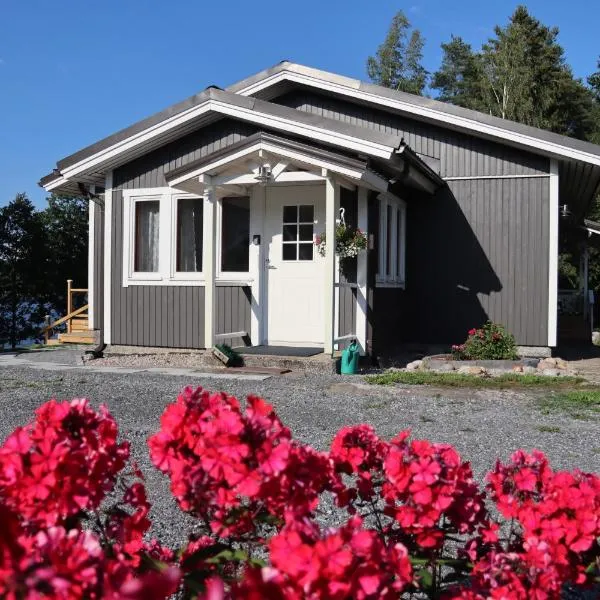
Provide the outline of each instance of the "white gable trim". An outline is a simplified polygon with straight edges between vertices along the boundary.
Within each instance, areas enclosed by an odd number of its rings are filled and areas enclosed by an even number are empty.
[[[431,107],[419,106],[403,100],[385,97],[374,93],[358,89],[354,86],[359,85],[358,81],[345,78],[338,78],[349,82],[349,85],[330,81],[321,77],[289,71],[282,71],[238,91],[240,95],[249,96],[283,81],[289,81],[338,94],[415,115],[429,121],[434,121],[470,133],[476,132],[488,137],[538,150],[545,154],[562,156],[600,166],[600,156],[544,140],[464,117],[447,113]],[[351,88],[350,83],[354,84]]]
[[[212,112],[250,122],[305,137],[380,158],[390,158],[395,149],[391,146],[359,138],[346,134],[332,131],[326,128],[299,122],[291,119],[241,107],[218,100],[209,99],[199,105],[112,145],[62,170],[60,177],[45,186],[46,191],[54,189],[83,173],[101,169],[103,164],[122,154],[139,148],[163,134],[187,122]]]

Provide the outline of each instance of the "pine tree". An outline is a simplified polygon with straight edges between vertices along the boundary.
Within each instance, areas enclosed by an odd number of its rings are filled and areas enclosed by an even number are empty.
[[[390,88],[414,94],[422,95],[426,85],[428,73],[422,64],[424,40],[419,30],[415,29],[411,30],[411,25],[405,14],[401,11],[394,16],[385,40],[379,47],[374,57],[370,56],[367,61],[367,71],[369,78],[375,83]]]
[[[484,108],[481,98],[481,76],[479,60],[479,56],[472,50],[471,46],[460,37],[452,35],[450,42],[441,44],[443,52],[442,63],[438,71],[433,74],[431,88],[439,90],[439,100],[467,108],[478,109]]]

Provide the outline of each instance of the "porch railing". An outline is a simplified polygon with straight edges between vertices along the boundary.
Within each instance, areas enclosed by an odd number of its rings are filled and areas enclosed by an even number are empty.
[[[75,296],[81,294],[87,294],[88,288],[73,288],[73,280],[69,279],[67,282],[67,314],[53,322],[50,322],[50,315],[46,315],[45,320],[45,324],[40,333],[44,336],[44,343],[47,344],[52,331],[57,328],[66,324],[67,333],[71,333],[74,331],[83,331],[88,329],[89,304],[87,303],[73,310],[74,303],[73,301]]]

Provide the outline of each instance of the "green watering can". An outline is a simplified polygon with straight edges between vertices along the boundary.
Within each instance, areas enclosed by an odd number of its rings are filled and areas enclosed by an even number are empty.
[[[340,370],[341,374],[346,374],[350,375],[357,374],[360,355],[360,347],[354,339],[351,344],[347,348],[343,350],[341,358],[341,365]]]

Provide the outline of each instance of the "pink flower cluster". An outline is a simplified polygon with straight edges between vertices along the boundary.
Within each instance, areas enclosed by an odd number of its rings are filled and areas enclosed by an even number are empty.
[[[127,489],[122,503],[108,511],[104,523],[98,513],[101,503],[114,486],[129,457],[129,445],[117,442],[118,429],[115,422],[104,408],[98,413],[91,409],[86,400],[77,399],[70,402],[47,401],[37,412],[35,422],[14,431],[0,448],[0,598],[63,598],[67,599],[86,598],[165,598],[176,590],[179,582],[179,570],[174,566],[161,572],[148,569],[143,557],[153,555],[160,559],[172,559],[172,554],[155,543],[147,544],[142,539],[151,523],[147,518],[149,508],[142,483],[135,483]],[[83,518],[97,518],[99,531],[83,530]]]
[[[234,397],[188,388],[163,413],[160,430],[148,440],[152,462],[171,479],[171,491],[182,509],[198,519],[198,527],[185,548],[176,553],[148,539],[150,506],[139,470],[128,469],[129,447],[119,442],[116,424],[106,410],[93,411],[85,400],[59,403],[52,400],[39,409],[33,424],[17,429],[0,448],[0,598],[61,598],[164,599],[176,591],[200,599],[360,600],[393,599],[412,592],[431,598],[461,599],[558,600],[565,584],[589,586],[600,576],[600,477],[580,472],[553,472],[543,454],[517,451],[507,464],[497,463],[484,490],[476,484],[469,464],[449,445],[411,439],[406,430],[390,441],[380,439],[370,425],[345,426],[335,437],[327,454],[295,441],[269,404],[251,395],[243,408]],[[318,521],[327,495],[339,526],[325,529]],[[492,518],[485,507],[493,501],[503,521]],[[122,493],[122,500],[114,501],[116,485]]]

